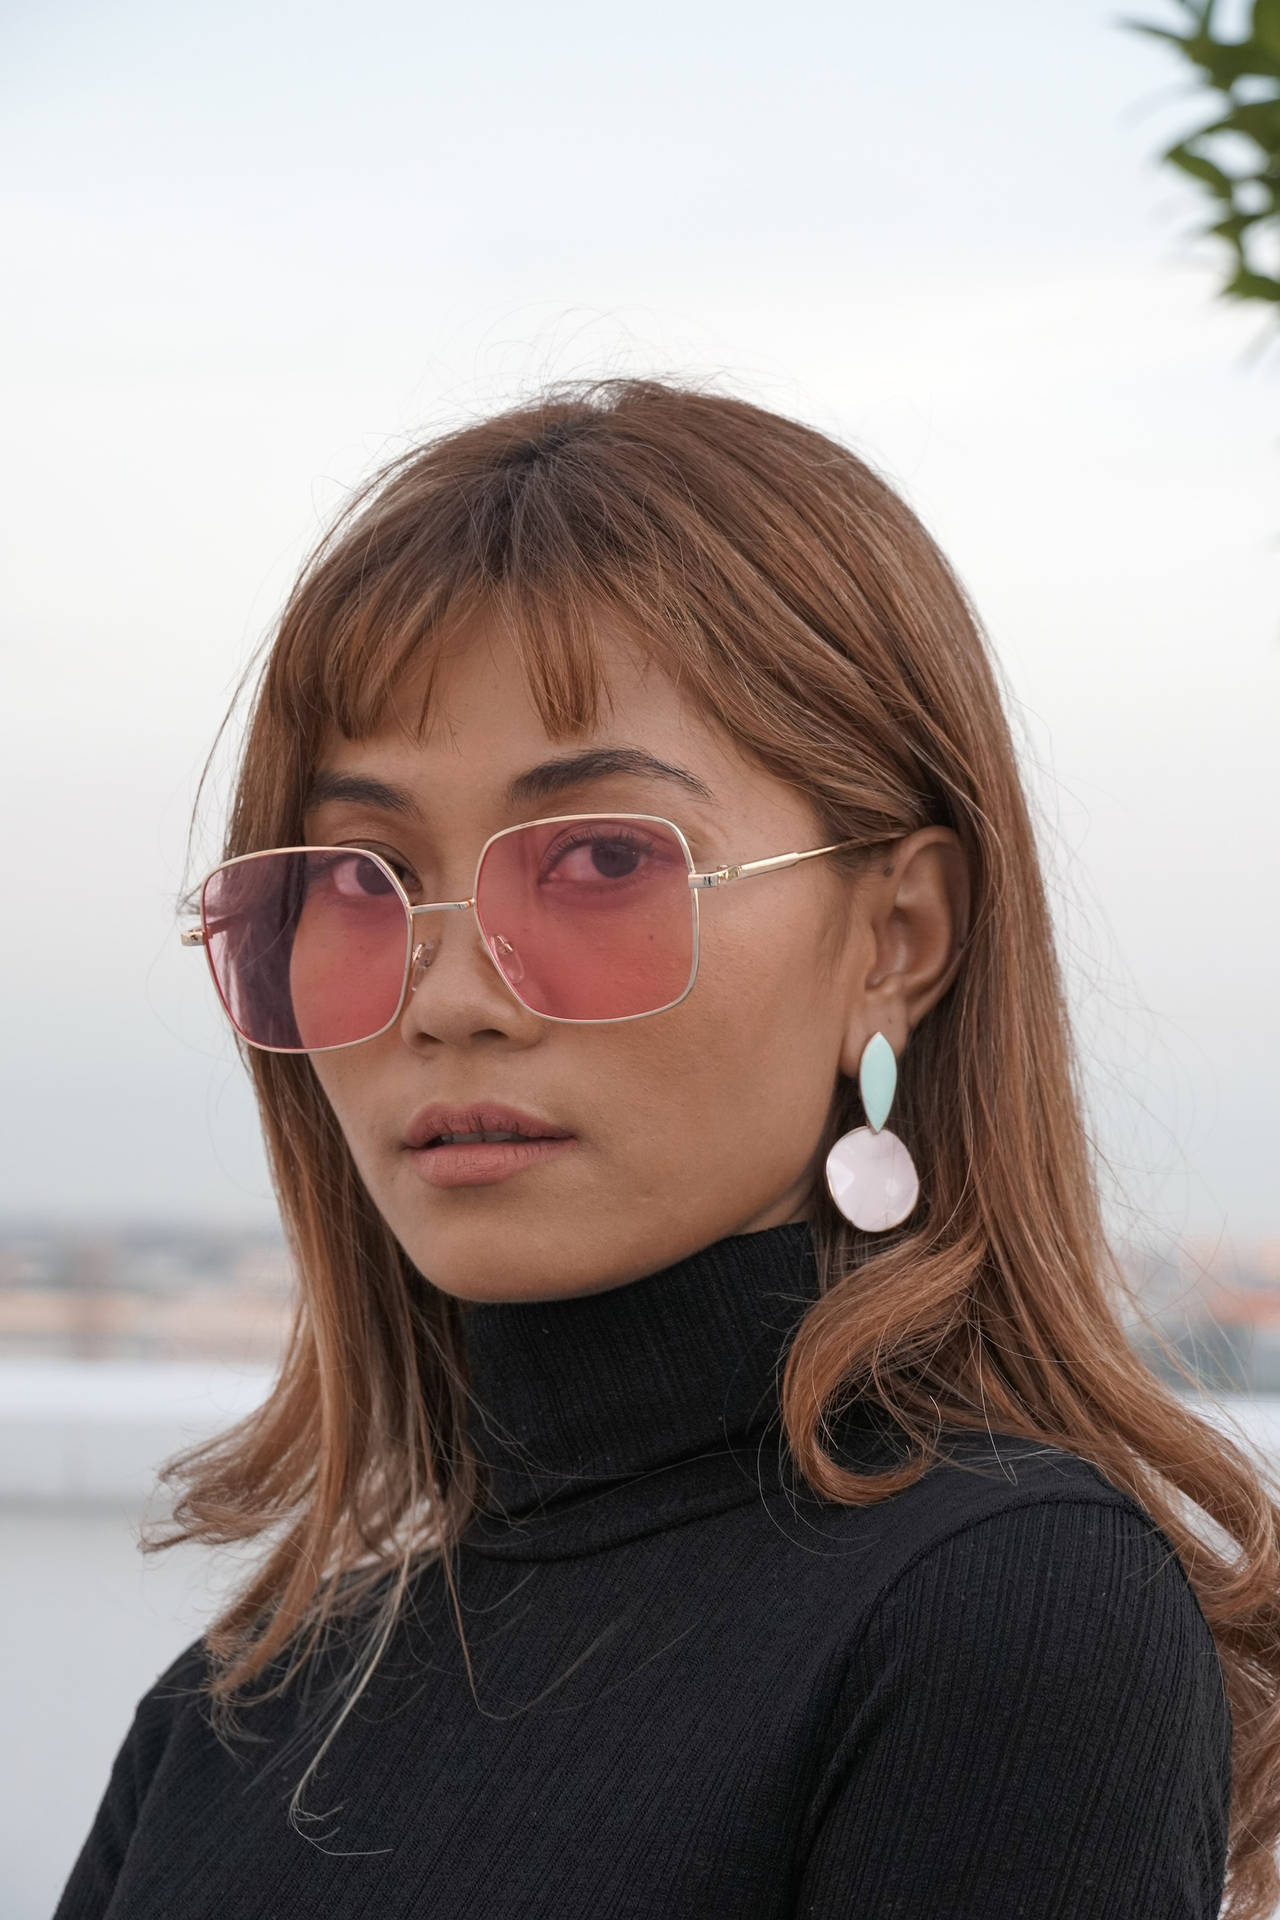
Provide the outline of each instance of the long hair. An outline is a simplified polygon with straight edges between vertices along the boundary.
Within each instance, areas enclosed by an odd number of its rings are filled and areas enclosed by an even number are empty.
[[[809,1204],[821,1289],[795,1334],[781,1383],[783,1437],[800,1475],[827,1501],[870,1506],[912,1485],[937,1456],[942,1427],[998,1430],[1069,1450],[1137,1499],[1173,1542],[1216,1641],[1233,1721],[1233,1780],[1228,1872],[1230,1920],[1262,1920],[1280,1893],[1273,1849],[1280,1823],[1280,1511],[1257,1466],[1142,1363],[1123,1331],[1126,1278],[1106,1233],[1038,850],[990,646],[960,582],[915,513],[868,463],[821,433],[738,399],[656,381],[624,380],[568,387],[417,446],[362,487],[302,567],[256,680],[223,857],[302,840],[302,802],[325,729],[360,739],[377,728],[409,668],[429,674],[444,635],[479,610],[510,633],[547,732],[565,738],[593,724],[602,686],[592,638],[603,615],[623,625],[694,702],[764,767],[811,799],[826,839],[892,840],[934,823],[956,831],[971,871],[972,915],[958,977],[912,1033],[900,1064],[895,1122],[922,1173],[923,1200],[906,1225],[874,1239],[854,1231],[816,1178]],[[180,1489],[171,1528],[148,1552],[185,1540],[262,1542],[254,1569],[208,1630],[208,1696],[225,1726],[271,1666],[279,1692],[339,1623],[358,1623],[365,1637],[332,1738],[386,1646],[409,1578],[437,1558],[462,1631],[451,1553],[476,1506],[480,1470],[467,1445],[465,1322],[458,1303],[415,1269],[371,1202],[307,1057],[246,1051],[299,1290],[286,1351],[269,1399],[245,1421],[170,1461],[162,1477]],[[830,1415],[854,1393],[880,1402],[909,1442],[900,1464],[877,1474],[846,1471],[821,1445]],[[855,1082],[842,1080],[820,1153],[861,1118]]]

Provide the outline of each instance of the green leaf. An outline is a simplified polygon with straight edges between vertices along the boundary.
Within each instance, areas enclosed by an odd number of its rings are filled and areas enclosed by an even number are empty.
[[[1186,46],[1186,39],[1170,30],[1150,23],[1123,16],[1115,24],[1121,27],[1175,44],[1180,47]]]
[[[1242,133],[1256,140],[1269,152],[1280,152],[1280,97],[1274,100],[1233,103],[1231,110],[1220,122],[1221,130]]]
[[[1271,78],[1277,75],[1277,63],[1263,45],[1249,41],[1229,42],[1215,40],[1205,33],[1196,33],[1182,42],[1185,56],[1210,77],[1215,86],[1226,92],[1237,79],[1249,76]]]
[[[1176,145],[1185,146],[1223,135],[1229,135],[1250,140],[1260,149],[1266,162],[1274,162],[1280,155],[1280,102],[1238,103],[1230,113],[1187,135]]]
[[[1117,24],[1129,28],[1138,33],[1161,40],[1175,48],[1187,58],[1192,58],[1190,51],[1195,40],[1195,35],[1181,35],[1169,29],[1150,23],[1129,18],[1120,20]]]
[[[1248,213],[1237,211],[1228,215],[1222,220],[1205,229],[1205,232],[1220,236],[1232,243],[1238,243],[1247,230],[1264,218],[1272,216],[1256,213]]]
[[[1205,188],[1216,203],[1219,217],[1195,232],[1225,245],[1231,266],[1219,294],[1234,300],[1261,300],[1280,308],[1280,277],[1256,270],[1246,253],[1246,243],[1262,229],[1272,231],[1280,217],[1280,0],[1252,0],[1248,38],[1228,41],[1220,37],[1217,0],[1175,0],[1188,27],[1183,34],[1144,19],[1124,18],[1117,25],[1165,42],[1202,76],[1201,97],[1220,96],[1212,103],[1213,117],[1206,125],[1174,142],[1159,158]],[[1256,160],[1224,153],[1227,165],[1203,149],[1222,137],[1247,140],[1261,152]],[[1275,97],[1241,100],[1236,83],[1246,80],[1276,82]],[[1240,90],[1272,94],[1270,86]],[[1264,204],[1241,205],[1241,199]]]
[[[1260,274],[1242,266],[1232,279],[1220,290],[1224,296],[1242,299],[1261,299],[1270,302],[1280,302],[1280,279]]]
[[[1180,143],[1167,150],[1162,158],[1203,183],[1216,196],[1229,204],[1233,203],[1235,182],[1223,169],[1210,160],[1189,151],[1184,144]]]
[[[1280,66],[1280,0],[1255,0],[1252,23],[1252,40]]]

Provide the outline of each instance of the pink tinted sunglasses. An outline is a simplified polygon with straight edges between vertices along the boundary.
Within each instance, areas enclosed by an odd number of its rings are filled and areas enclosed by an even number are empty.
[[[214,867],[199,886],[199,922],[180,931],[183,945],[203,946],[219,998],[238,1033],[253,1047],[283,1053],[323,1052],[373,1039],[393,1025],[439,948],[439,938],[418,937],[418,920],[432,913],[474,910],[485,951],[518,1003],[549,1020],[588,1023],[636,1019],[669,1009],[687,997],[698,971],[700,892],[866,842],[850,840],[698,872],[682,829],[664,817],[634,813],[556,815],[498,830],[482,846],[470,898],[415,904],[387,858],[359,847],[295,846],[243,854]]]

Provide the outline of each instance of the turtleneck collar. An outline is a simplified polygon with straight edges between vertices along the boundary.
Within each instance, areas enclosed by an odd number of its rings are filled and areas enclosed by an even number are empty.
[[[802,1221],[724,1238],[649,1276],[601,1292],[537,1302],[473,1303],[466,1313],[466,1343],[471,1386],[468,1440],[485,1465],[488,1491],[464,1542],[529,1555],[589,1551],[611,1539],[630,1537],[689,1498],[700,1512],[750,1497],[758,1483],[751,1463],[771,1450],[759,1444],[778,1413],[778,1391],[786,1347],[805,1312],[820,1294],[810,1226]]]

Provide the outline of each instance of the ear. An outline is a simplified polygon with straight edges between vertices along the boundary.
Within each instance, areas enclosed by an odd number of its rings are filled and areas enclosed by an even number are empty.
[[[927,827],[903,838],[861,877],[858,898],[864,937],[858,944],[848,1021],[839,1064],[842,1073],[855,1078],[864,1047],[875,1031],[883,1032],[899,1058],[913,1029],[950,986],[958,971],[969,926],[970,876],[960,839],[950,827]]]

